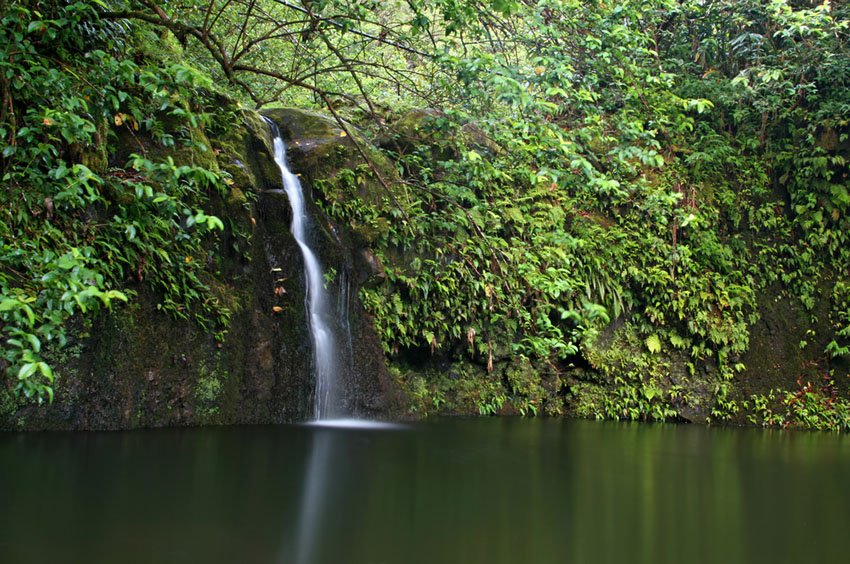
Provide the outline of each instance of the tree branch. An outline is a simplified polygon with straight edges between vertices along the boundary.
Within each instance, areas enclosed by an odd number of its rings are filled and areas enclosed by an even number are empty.
[[[406,52],[430,59],[433,58],[431,55],[383,37],[376,36],[360,30],[350,28],[342,24],[331,18],[318,18],[321,22],[329,24],[348,33],[352,33],[372,40],[380,43],[388,45]],[[285,0],[272,0],[275,2],[291,9],[312,17],[311,11],[301,7],[291,4]]]
[[[321,96],[326,106],[333,116],[336,121],[352,142],[360,155],[372,171],[377,179],[402,215],[407,223],[410,223],[410,217],[401,205],[389,185],[383,177],[377,167],[367,154],[361,144],[353,134],[344,121],[335,110],[328,97],[323,92]]]

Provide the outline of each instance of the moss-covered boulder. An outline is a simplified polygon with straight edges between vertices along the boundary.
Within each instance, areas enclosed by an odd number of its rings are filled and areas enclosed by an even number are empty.
[[[334,176],[340,169],[347,168],[351,169],[363,164],[374,166],[387,182],[393,181],[395,177],[393,164],[378,150],[351,124],[346,122],[340,123],[333,116],[317,111],[289,108],[262,109],[262,114],[276,123],[280,129],[281,135],[287,142],[287,151],[290,157],[293,170],[312,182]]]
[[[657,335],[645,339],[634,326],[621,320],[616,320],[595,338],[582,344],[582,358],[588,364],[565,374],[569,391],[567,400],[569,413],[579,417],[630,420],[681,420],[703,423],[708,422],[717,411],[717,391],[724,381],[710,358],[696,362],[684,351],[663,340]]]
[[[422,108],[409,111],[389,122],[386,133],[377,141],[379,145],[400,153],[408,153],[420,147],[426,146],[435,159],[449,159],[457,157],[455,147],[461,145],[477,151],[493,154],[503,153],[504,149],[495,142],[474,122],[468,122],[461,124],[449,119],[444,112],[431,108]]]
[[[751,327],[749,349],[741,358],[745,369],[736,380],[736,398],[743,403],[755,395],[768,395],[771,390],[793,391],[798,390],[807,382],[820,383],[830,378],[839,392],[846,395],[850,390],[850,363],[843,357],[832,358],[826,352],[828,343],[836,337],[833,329],[822,321],[829,319],[830,307],[829,298],[836,279],[834,274],[826,273],[817,289],[818,296],[812,309],[807,309],[800,300],[775,286],[759,293],[757,299],[759,320]]]

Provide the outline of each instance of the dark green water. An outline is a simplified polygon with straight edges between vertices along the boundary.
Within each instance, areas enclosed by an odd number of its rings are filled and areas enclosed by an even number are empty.
[[[484,419],[435,421],[397,430],[328,429],[305,426],[255,427],[103,433],[0,435],[0,562],[133,563],[137,562],[378,563],[661,563],[850,562],[850,438],[837,435],[543,420]]]

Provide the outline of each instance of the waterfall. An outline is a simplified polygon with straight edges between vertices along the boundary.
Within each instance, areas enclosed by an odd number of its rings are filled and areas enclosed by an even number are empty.
[[[331,318],[332,312],[324,285],[324,274],[319,262],[307,239],[307,227],[309,223],[302,186],[297,176],[287,168],[285,146],[277,126],[269,118],[264,118],[269,125],[274,139],[274,158],[281,171],[283,188],[288,197],[292,211],[291,232],[299,247],[303,257],[306,282],[306,295],[305,300],[313,348],[313,365],[316,385],[315,394],[314,415],[317,420],[328,419],[340,415],[337,411],[340,399],[338,395],[338,370],[337,361],[339,354]]]
[[[340,357],[345,366],[354,367],[352,335],[349,317],[351,284],[347,265],[340,269],[339,276],[339,288],[337,300],[336,315],[340,325],[343,340]]]

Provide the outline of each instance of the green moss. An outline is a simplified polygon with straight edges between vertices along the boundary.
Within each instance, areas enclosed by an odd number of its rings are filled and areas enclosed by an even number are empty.
[[[498,414],[543,415],[561,415],[564,410],[563,398],[559,396],[560,381],[558,377],[544,378],[541,370],[526,359],[521,358],[496,364],[490,373],[485,366],[473,362],[457,361],[447,365],[433,366],[425,369],[396,366],[391,366],[391,374],[408,399],[409,413],[418,415],[439,414],[469,414],[492,415]]]
[[[426,379],[421,375],[413,373],[407,374],[395,366],[389,366],[389,374],[399,388],[406,399],[407,409],[408,413],[412,415],[420,415],[425,416],[431,411],[440,408],[439,400],[428,387]]]
[[[273,108],[265,110],[261,113],[279,125],[283,135],[288,138],[306,142],[312,140],[326,140],[345,138],[345,133],[333,117],[317,111],[291,108]]]
[[[0,421],[4,422],[10,420],[17,408],[17,403],[13,394],[13,393],[5,388],[0,388]]]
[[[139,58],[161,61],[165,64],[174,64],[178,63],[185,64],[186,57],[180,43],[174,34],[165,29],[142,24],[133,26],[133,49]]]
[[[209,366],[206,362],[202,362],[198,368],[198,377],[193,392],[193,401],[196,415],[202,423],[215,423],[215,417],[219,415],[223,393],[229,375],[223,367],[221,355],[216,355],[213,367]]]
[[[228,191],[227,200],[228,205],[235,206],[241,206],[247,204],[248,202],[247,196],[245,194],[240,188],[234,186]]]
[[[263,145],[268,153],[273,155],[273,144],[268,127],[260,114],[254,111],[248,110],[243,110],[242,115],[243,121],[248,133],[261,144]]]
[[[458,362],[445,367],[432,367],[425,370],[394,366],[391,372],[396,382],[410,400],[409,413],[423,415],[440,413],[445,414],[494,413],[502,408],[506,399],[506,393],[499,380],[494,374],[488,374],[484,368],[467,362]]]
[[[81,378],[80,370],[81,360],[85,351],[82,343],[78,340],[74,343],[61,348],[52,347],[44,351],[44,360],[54,367],[56,395],[60,403],[74,398],[70,398],[70,391]],[[75,332],[78,339],[83,337],[78,327]]]
[[[563,408],[563,401],[558,395],[559,382],[555,383],[553,389],[547,389],[544,385],[540,370],[536,367],[527,358],[518,358],[509,363],[504,370],[504,378],[507,388],[510,392],[509,402],[513,408],[523,415],[537,415],[543,408],[548,415],[560,415]]]
[[[708,374],[698,380],[689,376],[687,358],[681,352],[663,344],[659,338],[643,339],[637,328],[627,323],[615,329],[610,329],[599,336],[592,344],[584,346],[584,355],[595,371],[589,374],[590,380],[574,383],[570,388],[569,406],[577,416],[604,419],[647,420],[662,421],[680,417],[691,420],[705,420],[709,415],[708,408],[714,405],[716,376]]]
[[[201,167],[214,172],[219,172],[218,162],[211,143],[203,129],[196,127],[189,127],[187,130],[188,144],[170,147],[152,143],[147,144],[146,157],[154,161],[165,160],[170,157],[178,164]],[[166,130],[179,130],[179,123],[169,126],[167,116],[163,116],[163,120],[166,124]]]
[[[11,390],[4,386],[0,386],[0,431],[23,430],[27,422],[26,416],[20,415],[21,408],[26,407],[26,402],[14,394]]]
[[[95,173],[100,175],[106,173],[109,165],[108,145],[105,141],[108,135],[108,122],[104,119],[96,120],[96,133],[95,138],[98,142],[94,146],[89,148],[81,154],[81,163],[87,167]]]
[[[78,342],[61,348],[52,348],[44,352],[44,358],[58,370],[61,376],[67,375],[72,377],[76,375],[76,366],[78,365],[84,349],[81,343]]]
[[[599,384],[585,382],[581,382],[572,386],[570,390],[570,406],[574,415],[580,418],[589,419],[604,418],[604,406],[610,401],[607,396],[607,390]]]
[[[291,152],[298,155],[297,164],[299,171],[311,182],[335,177],[341,168],[354,169],[365,164],[361,150],[365,153],[369,162],[386,182],[390,183],[397,179],[397,175],[394,164],[379,150],[366,140],[358,130],[350,125],[346,125],[347,132],[343,130],[333,117],[316,111],[287,108],[264,109],[263,114],[278,125],[284,138],[291,141],[289,148]],[[376,178],[369,178],[375,174],[371,167],[367,167],[371,174],[360,174],[364,181],[360,183],[359,196],[373,202],[384,188]]]
[[[390,364],[390,373],[398,388],[404,393],[410,414],[424,416],[437,414],[458,415],[487,415],[560,416],[566,413],[563,377],[550,366],[537,364],[524,357],[512,357],[494,361],[492,370],[488,371],[487,366],[480,363],[461,360],[446,361],[436,357],[424,367],[420,365]]]

